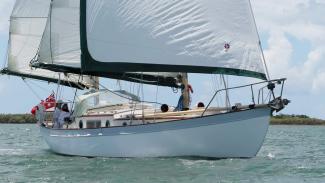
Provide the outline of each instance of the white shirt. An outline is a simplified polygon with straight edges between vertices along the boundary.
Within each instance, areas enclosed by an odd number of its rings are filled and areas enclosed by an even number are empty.
[[[53,114],[53,128],[59,128],[60,127],[59,122],[58,120],[60,115],[61,111],[59,108],[55,108],[55,110]]]

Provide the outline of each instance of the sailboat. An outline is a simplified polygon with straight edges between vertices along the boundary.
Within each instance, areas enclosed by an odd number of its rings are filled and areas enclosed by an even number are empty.
[[[221,158],[248,158],[256,156],[262,145],[268,129],[271,113],[281,111],[290,101],[282,98],[285,79],[270,79],[251,7],[250,0],[152,0],[148,1],[134,0],[17,0],[11,17],[8,66],[2,73],[52,82],[81,89],[89,89],[86,93],[77,97],[71,115],[62,129],[52,128],[53,120],[51,112],[41,111],[43,115],[50,115],[39,121],[40,132],[52,151],[59,154],[92,157],[162,157],[191,156]],[[99,78],[109,78],[147,85],[180,89],[182,93],[177,106],[145,101],[135,94],[124,90],[113,91],[106,88],[99,89]],[[190,106],[190,89],[188,73],[207,74],[219,74],[225,83],[224,88],[216,90],[207,104],[201,102],[195,107]],[[251,102],[247,104],[236,103],[231,105],[229,99],[230,91],[245,88],[250,90]],[[230,75],[255,78],[262,80],[256,83],[232,87],[228,87],[224,77]],[[227,106],[211,106],[220,93],[226,93]]]

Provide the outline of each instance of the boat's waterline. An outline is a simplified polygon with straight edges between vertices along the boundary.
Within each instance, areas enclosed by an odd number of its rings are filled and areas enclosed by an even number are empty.
[[[270,107],[262,108],[236,112],[178,121],[153,124],[134,126],[92,129],[72,130],[55,130],[41,127],[41,133],[51,150],[57,153],[67,155],[87,156],[92,157],[96,156],[109,157],[160,157],[183,156],[194,156],[224,158],[245,158],[254,157],[261,147],[268,129],[270,116]]]

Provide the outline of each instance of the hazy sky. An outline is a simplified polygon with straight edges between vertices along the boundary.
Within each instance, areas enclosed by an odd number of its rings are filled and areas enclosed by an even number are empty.
[[[276,78],[285,77],[288,79],[284,95],[293,101],[283,113],[298,114],[306,114],[311,116],[325,119],[325,18],[325,0],[251,0],[261,38],[267,62],[272,78]],[[4,76],[0,76],[0,113],[20,113],[29,112],[31,107],[37,103],[39,99],[47,96],[50,90],[55,90],[56,86],[41,82],[32,81],[28,83],[37,94],[37,96],[20,78]],[[14,0],[0,0],[0,66],[3,67],[6,56],[6,52],[8,37],[8,33],[9,19]],[[200,95],[192,98],[200,100],[206,93],[197,89],[195,95]],[[201,81],[198,79],[193,79],[192,86]],[[67,97],[71,97],[73,92],[69,90]]]

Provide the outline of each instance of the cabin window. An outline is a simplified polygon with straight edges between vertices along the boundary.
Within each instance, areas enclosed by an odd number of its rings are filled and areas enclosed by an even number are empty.
[[[87,122],[87,128],[100,128],[101,126],[101,121],[99,120],[90,120],[88,121]]]
[[[110,122],[111,121],[107,120],[105,125],[106,127],[110,127]]]
[[[83,127],[83,121],[81,119],[79,122],[79,128],[82,129]]]

